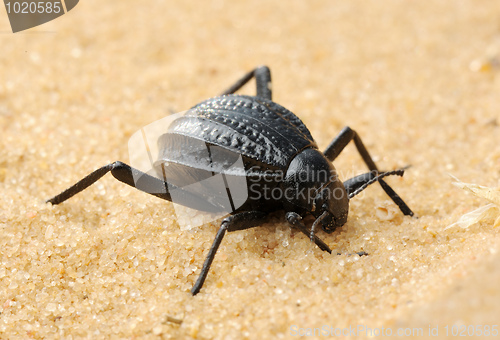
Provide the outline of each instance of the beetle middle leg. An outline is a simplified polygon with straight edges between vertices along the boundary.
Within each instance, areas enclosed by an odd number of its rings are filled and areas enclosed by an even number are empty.
[[[229,232],[247,229],[257,226],[266,219],[267,213],[256,211],[248,211],[235,214],[224,218],[208,253],[198,278],[191,290],[192,295],[196,295],[201,289],[208,274],[212,262],[226,232]]]
[[[353,140],[357,149],[366,165],[367,165],[370,171],[373,171],[378,174],[380,172],[357,133],[349,127],[345,127],[333,141],[328,146],[324,152],[325,156],[331,161],[335,160],[349,142]],[[405,202],[401,198],[384,180],[380,179],[378,181],[384,190],[405,215],[413,216],[414,214]]]
[[[265,99],[272,100],[272,96],[271,79],[270,69],[266,66],[260,66],[251,71],[246,74],[234,84],[222,93],[220,95],[226,95],[234,93],[240,89],[254,77],[255,77],[256,81],[256,96]]]

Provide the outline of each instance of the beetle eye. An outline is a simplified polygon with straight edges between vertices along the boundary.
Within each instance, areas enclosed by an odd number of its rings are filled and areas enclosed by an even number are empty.
[[[331,233],[336,227],[335,222],[335,218],[332,212],[329,208],[327,202],[319,194],[314,201],[315,208],[312,212],[316,219],[315,223],[320,223],[324,231]]]
[[[321,219],[322,228],[324,231],[330,233],[334,231],[336,227],[335,224],[335,220],[334,216],[331,211],[330,212],[326,203],[321,206],[321,211],[326,212],[328,213]]]

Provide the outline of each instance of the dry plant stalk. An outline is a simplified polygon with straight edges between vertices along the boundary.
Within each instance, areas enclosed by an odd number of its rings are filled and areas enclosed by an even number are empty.
[[[452,184],[464,190],[469,191],[475,195],[475,196],[483,198],[489,201],[490,203],[466,214],[460,217],[457,222],[454,223],[445,228],[445,230],[457,226],[464,229],[468,228],[476,223],[494,221],[492,226],[496,227],[500,226],[500,190],[497,188],[491,188],[475,184],[464,183],[457,179],[456,177],[452,176],[455,180]]]

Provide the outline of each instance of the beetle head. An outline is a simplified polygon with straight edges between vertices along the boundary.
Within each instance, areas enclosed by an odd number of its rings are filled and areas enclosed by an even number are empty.
[[[349,198],[346,190],[343,184],[338,178],[336,171],[332,163],[319,151],[315,149],[308,148],[296,155],[289,165],[284,183],[285,196],[288,204],[291,205],[291,209],[295,209],[299,208],[312,214],[317,219],[315,223],[321,222],[322,228],[327,232],[332,232],[338,227],[344,225],[347,219],[349,204]],[[295,195],[288,195],[291,191]]]
[[[346,191],[341,181],[337,180],[333,180],[326,183],[318,192],[318,194],[314,200],[314,211],[311,212],[317,219],[315,223],[320,222],[324,231],[329,233],[333,232],[336,228],[344,225],[347,221],[349,205],[349,199]]]

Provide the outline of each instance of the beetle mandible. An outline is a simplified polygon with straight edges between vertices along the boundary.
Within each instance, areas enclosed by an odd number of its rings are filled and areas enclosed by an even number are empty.
[[[109,172],[118,180],[145,192],[172,202],[172,196],[166,188],[175,188],[181,190],[186,177],[197,179],[205,178],[216,173],[224,173],[226,161],[222,159],[188,157],[190,141],[203,141],[208,149],[216,147],[229,157],[241,155],[245,170],[237,176],[244,176],[246,180],[258,185],[258,190],[277,189],[282,192],[307,194],[283,195],[278,199],[263,195],[257,197],[249,196],[241,206],[235,208],[222,222],[204,263],[199,276],[191,291],[194,296],[202,287],[218,248],[226,232],[248,229],[260,225],[270,212],[283,210],[288,223],[308,236],[320,249],[331,253],[331,249],[315,234],[319,224],[328,234],[345,224],[347,220],[350,199],[371,184],[377,181],[405,215],[413,216],[413,211],[382,178],[391,175],[403,175],[404,169],[387,172],[380,172],[357,133],[346,126],[322,153],[318,148],[308,129],[296,115],[272,101],[271,74],[268,66],[260,66],[248,73],[220,95],[202,102],[191,109],[182,117],[174,122],[158,140],[159,156],[154,168],[158,173],[169,167],[172,171],[168,181],[143,172],[119,161],[104,166],[96,170],[66,190],[46,201],[55,205],[61,203],[91,185]],[[350,141],[354,141],[356,147],[370,172],[341,182],[332,163]],[[200,210],[217,211],[220,207],[214,193],[208,190],[203,192],[184,192],[180,204]],[[254,77],[256,82],[256,97],[233,94]],[[185,122],[194,117],[203,120],[203,129],[194,128]],[[301,220],[309,213],[316,218],[309,230]],[[162,191],[150,190],[162,187]]]

